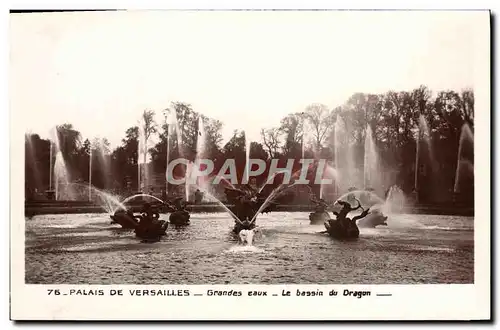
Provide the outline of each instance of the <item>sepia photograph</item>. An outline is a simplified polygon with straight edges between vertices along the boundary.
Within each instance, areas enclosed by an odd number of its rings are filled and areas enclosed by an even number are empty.
[[[380,285],[477,284],[478,244],[488,244],[490,235],[488,218],[477,218],[477,198],[489,204],[489,195],[477,196],[474,159],[489,159],[489,126],[490,119],[489,76],[479,76],[478,62],[489,68],[489,16],[489,12],[458,11],[206,11],[142,10],[134,11],[86,11],[10,13],[10,105],[16,124],[11,145],[25,160],[14,169],[20,176],[13,184],[24,204],[24,219],[12,216],[11,223],[21,234],[11,238],[20,244],[22,274],[15,274],[27,285],[87,285],[81,295],[101,295],[92,285]],[[475,153],[475,130],[487,135],[480,152]],[[293,296],[316,296],[315,289],[295,289]],[[232,295],[218,286],[199,295]],[[484,247],[483,262],[489,262],[488,248]],[[164,295],[182,295],[183,289]],[[357,290],[351,295],[370,295]]]

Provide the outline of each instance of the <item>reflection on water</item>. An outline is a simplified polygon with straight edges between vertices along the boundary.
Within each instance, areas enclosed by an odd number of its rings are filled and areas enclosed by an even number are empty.
[[[108,214],[46,215],[26,219],[26,281],[30,283],[153,284],[296,283],[341,283],[380,284],[403,283],[473,283],[474,248],[473,217],[421,215],[395,215],[389,218],[387,227],[373,228],[361,228],[360,240],[347,242],[337,241],[321,233],[325,228],[321,225],[309,225],[308,213],[296,212],[277,212],[260,216],[252,245],[241,245],[237,237],[231,234],[233,220],[224,213],[191,214],[191,226],[178,228],[169,227],[166,236],[156,243],[146,244],[135,238],[134,233],[111,223]],[[169,215],[160,215],[161,219],[167,220]]]

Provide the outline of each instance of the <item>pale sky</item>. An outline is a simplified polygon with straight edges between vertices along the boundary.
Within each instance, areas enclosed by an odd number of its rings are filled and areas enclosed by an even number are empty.
[[[84,138],[107,137],[115,148],[120,142],[128,127],[135,125],[144,108],[157,110],[159,121],[161,112],[172,100],[193,104],[194,110],[223,121],[225,139],[235,129],[248,129],[253,140],[260,128],[277,126],[281,118],[292,112],[302,111],[309,103],[323,103],[332,108],[342,104],[355,92],[382,93],[392,90],[410,90],[424,84],[433,90],[475,88],[474,64],[480,56],[475,41],[481,25],[476,24],[478,19],[487,19],[488,13],[468,12],[291,12],[234,12],[131,11],[127,12],[11,14],[10,90],[12,111],[20,111],[25,117],[25,129],[44,136],[54,125],[70,122],[81,132]]]

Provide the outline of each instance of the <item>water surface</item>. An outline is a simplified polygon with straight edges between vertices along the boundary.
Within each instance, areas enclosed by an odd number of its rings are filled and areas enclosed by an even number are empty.
[[[277,212],[258,216],[259,229],[252,246],[241,246],[230,232],[233,221],[224,213],[192,213],[190,226],[182,229],[169,228],[166,237],[155,243],[145,243],[135,237],[133,232],[111,223],[108,214],[77,214],[36,216],[26,220],[26,282],[49,284],[228,284],[304,284],[308,283],[331,284],[363,284],[474,283],[474,237],[472,217],[400,214],[391,216],[388,221],[389,226],[372,229],[361,228],[360,239],[352,242],[337,241],[320,232],[325,228],[321,225],[310,226],[307,212]],[[167,220],[169,215],[164,214],[159,218]]]

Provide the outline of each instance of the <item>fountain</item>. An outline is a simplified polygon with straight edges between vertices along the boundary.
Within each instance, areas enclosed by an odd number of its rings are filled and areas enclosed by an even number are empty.
[[[58,129],[57,127],[51,130],[49,140],[51,141],[50,156],[50,173],[49,196],[51,195],[52,189],[52,183],[54,183],[55,194],[54,196],[56,200],[74,200],[74,193],[70,184],[71,181],[69,172],[63,155],[61,150]],[[54,154],[55,156],[55,160],[53,160]]]
[[[209,190],[209,183],[206,177],[199,175],[202,174],[204,169],[202,167],[203,163],[201,162],[207,157],[206,150],[206,138],[207,140],[203,118],[199,115],[198,122],[198,131],[196,145],[196,154],[194,163],[189,165],[187,171],[185,184],[186,198],[187,202],[189,199],[190,183],[188,178],[192,176],[198,181],[194,182],[196,186],[201,187],[203,191]],[[206,174],[210,176],[210,173]]]
[[[250,138],[248,132],[245,131],[245,148],[246,158],[244,174],[245,174],[245,182],[248,182],[249,180],[250,166],[250,151],[251,143]]]
[[[58,151],[56,155],[54,166],[55,188],[55,192],[56,200],[74,200],[74,194],[70,186],[70,181],[69,174],[67,170],[65,161],[61,151]]]
[[[317,200],[311,190],[311,196],[310,201],[314,206],[314,211],[311,213],[309,215],[310,224],[320,224],[327,220],[331,219],[327,211],[329,207],[328,202],[324,201],[324,192],[326,185],[323,181],[320,185],[320,191],[319,200]],[[333,183],[336,185],[338,182],[338,175],[337,170],[330,165],[326,164],[324,168],[322,180],[324,178],[333,179]]]
[[[253,238],[255,233],[254,230],[248,230],[244,229],[240,231],[239,234],[240,241],[244,244],[248,246],[251,246],[253,242]]]
[[[190,185],[190,181],[189,179],[193,174],[193,169],[194,167],[192,162],[188,162],[190,163],[186,164],[185,177],[185,198],[186,202],[189,202]]]
[[[156,239],[166,234],[166,231],[168,227],[168,222],[159,219],[159,212],[153,208],[153,206],[149,203],[144,201],[145,198],[150,198],[158,202],[163,206],[165,203],[160,199],[152,195],[140,193],[130,196],[126,198],[114,209],[113,214],[110,214],[110,218],[116,223],[120,224],[123,228],[130,229],[134,229],[138,237],[150,239],[151,238]],[[134,215],[133,211],[128,206],[127,208],[126,203],[139,197],[143,204],[141,209],[142,215]]]
[[[167,138],[167,144],[166,163],[169,164],[170,158],[170,154],[171,150],[170,145],[172,141],[176,142],[175,147],[180,153],[180,142],[181,136],[179,133],[179,127],[177,119],[176,112],[172,110],[172,113],[167,116],[167,123],[168,127]],[[166,185],[165,189],[167,196],[169,191],[168,181],[169,183],[168,172],[168,166],[165,173]],[[172,137],[176,137],[173,140]]]
[[[406,198],[404,193],[402,189],[396,185],[392,185],[389,189],[387,193],[386,200],[384,206],[385,213],[398,213],[402,212],[406,204]]]
[[[47,196],[49,200],[51,200],[55,199],[55,193],[52,186],[53,184],[53,152],[54,147],[52,141],[48,140],[50,141],[50,145],[49,150],[50,148],[49,165],[49,189],[47,192]]]
[[[466,122],[462,127],[460,137],[457,158],[457,162],[454,185],[454,193],[459,194],[463,192],[462,185],[464,185],[466,180],[474,177],[474,137],[471,128]]]
[[[358,184],[355,176],[356,168],[356,163],[354,157],[354,148],[353,144],[350,140],[346,125],[342,117],[338,115],[337,116],[334,126],[334,138],[335,142],[334,147],[334,167],[339,174],[337,177],[338,181],[336,184],[340,191],[346,191],[350,184]]]
[[[421,114],[418,119],[418,126],[417,124],[415,143],[416,141],[415,160],[414,187],[413,195],[413,199],[418,203],[420,196],[420,182],[421,168],[425,165],[429,165],[434,176],[438,169],[438,164],[435,157],[433,149],[431,135],[430,130],[425,117]],[[424,153],[422,151],[422,146],[425,145]],[[433,180],[427,185],[432,185]]]
[[[142,202],[142,207],[141,209],[153,207],[158,208],[158,204],[153,204],[145,201],[145,199],[151,199],[155,202],[159,203],[159,209],[171,213],[169,217],[170,223],[171,223],[177,226],[181,226],[190,225],[190,213],[185,209],[185,205],[182,201],[182,198],[177,198],[172,201],[174,202],[164,201],[155,196],[143,193],[139,193],[126,198],[119,204],[121,205],[113,210],[114,214],[110,217],[117,222],[117,217],[123,221],[119,222],[124,228],[136,228],[139,223],[140,218],[145,216],[143,215],[137,220],[133,220],[139,217],[132,215],[134,213],[125,205],[136,198]],[[157,214],[160,214],[156,211]]]
[[[147,174],[147,162],[148,148],[146,135],[145,128],[145,123],[143,118],[140,118],[138,126],[138,148],[137,152],[138,180],[137,184],[138,188],[138,191],[145,191],[148,179]]]
[[[424,142],[426,146],[427,155],[433,172],[436,172],[438,169],[438,163],[436,160],[433,148],[431,134],[429,126],[426,121],[424,116],[421,114],[419,117],[419,129],[422,133],[419,137],[421,138],[422,142]]]
[[[228,210],[235,220],[236,223],[233,230],[236,234],[244,230],[253,230],[255,227],[255,223],[257,216],[261,213],[266,213],[275,210],[277,203],[274,201],[287,190],[296,184],[292,184],[282,183],[276,188],[265,198],[261,195],[262,188],[278,174],[288,172],[288,170],[281,170],[271,176],[270,176],[264,185],[258,189],[248,189],[225,188],[225,193],[227,198],[230,203],[234,204],[233,210]],[[291,177],[295,177],[300,170],[292,174]]]
[[[70,183],[69,187],[70,185],[74,194],[77,199],[84,199],[86,194],[88,194],[88,190],[91,190],[91,202],[94,204],[99,206],[105,211],[109,214],[114,214],[118,209],[125,210],[127,209],[123,202],[119,202],[119,197],[103,191],[93,186],[87,184],[79,183]]]
[[[121,203],[125,205],[128,202],[134,199],[141,197],[142,201],[144,197],[147,197],[159,202],[159,203],[163,204],[165,202],[160,199],[152,195],[147,194],[143,193],[139,193],[141,194],[136,194],[128,197],[124,199]]]
[[[89,149],[89,177],[88,194],[88,198],[90,202],[92,199],[92,172],[93,168],[92,167],[92,155],[93,157],[92,150],[92,146],[90,146]]]
[[[365,188],[371,187],[373,189],[378,193],[382,193],[382,181],[377,149],[373,137],[373,133],[370,125],[367,125],[365,133],[364,156],[364,175],[363,180]]]
[[[92,198],[91,194],[92,190],[93,171],[95,171],[97,167],[96,164],[100,165],[99,166],[101,177],[103,180],[104,188],[109,187],[110,167],[109,160],[107,157],[105,147],[102,139],[96,138],[90,146],[89,151],[89,184],[88,195],[89,202]]]
[[[307,149],[307,145],[309,142],[311,137],[310,135],[310,131],[308,123],[307,118],[305,118],[303,119],[302,128],[302,159],[306,159],[305,154]]]

